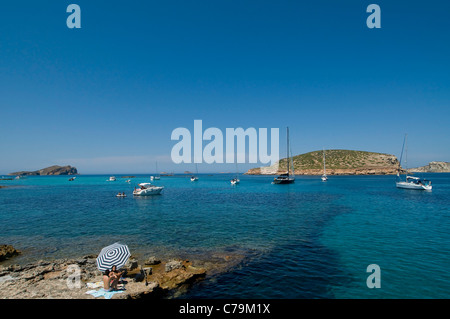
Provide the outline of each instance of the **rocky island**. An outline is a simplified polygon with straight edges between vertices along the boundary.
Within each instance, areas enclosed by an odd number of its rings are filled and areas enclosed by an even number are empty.
[[[62,166],[54,165],[49,167],[34,171],[22,171],[10,173],[8,175],[24,176],[39,175],[43,176],[46,175],[77,175],[78,173],[76,168],[69,165],[65,166]]]
[[[433,173],[446,173],[450,172],[450,162],[444,162],[435,161],[431,162],[427,165],[420,167],[409,169],[410,172],[414,172]]]
[[[325,150],[326,160],[326,171],[327,175],[389,175],[397,173],[399,166],[399,162],[396,156],[387,154],[363,151],[345,150]],[[323,175],[323,151],[320,150],[298,155],[293,157],[294,171],[296,175]],[[274,165],[266,167],[253,168],[246,172],[247,175],[275,175],[286,172],[287,167],[286,157]]]

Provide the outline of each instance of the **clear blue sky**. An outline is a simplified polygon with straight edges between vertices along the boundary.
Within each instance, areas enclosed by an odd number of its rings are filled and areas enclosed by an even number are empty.
[[[33,170],[55,164],[76,166],[81,173],[153,173],[156,159],[160,170],[180,172],[194,169],[193,165],[174,165],[170,158],[172,130],[178,127],[193,129],[193,119],[202,119],[204,128],[217,127],[224,131],[228,127],[280,127],[280,155],[284,156],[285,127],[290,126],[292,148],[295,155],[324,148],[365,150],[400,155],[404,132],[409,135],[408,154],[409,166],[423,165],[434,160],[450,161],[450,1],[364,1],[358,0],[320,1],[132,1],[43,0],[39,1],[5,1],[0,8],[0,175],[20,170]],[[366,8],[371,2],[381,6],[381,29],[368,29]],[[81,7],[81,29],[68,29],[66,7],[74,2]],[[200,172],[234,171],[234,166],[201,164]],[[243,171],[256,165],[247,163],[239,168]]]

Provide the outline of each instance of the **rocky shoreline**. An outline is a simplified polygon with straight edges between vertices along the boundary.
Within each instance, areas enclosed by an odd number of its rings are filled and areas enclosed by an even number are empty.
[[[96,267],[96,255],[87,255],[80,258],[70,259],[60,259],[49,261],[42,260],[24,265],[11,264],[7,266],[0,266],[0,299],[97,299],[87,291],[98,290],[102,288],[102,274]],[[207,275],[219,273],[225,271],[232,265],[238,263],[241,259],[229,256],[218,256],[215,261],[192,261],[185,259],[160,260],[154,256],[150,256],[144,261],[140,261],[132,256],[123,269],[125,273],[121,292],[113,295],[111,299],[138,299],[149,298],[156,299],[175,298],[183,294],[195,282],[205,279]],[[98,300],[104,297],[97,297]]]

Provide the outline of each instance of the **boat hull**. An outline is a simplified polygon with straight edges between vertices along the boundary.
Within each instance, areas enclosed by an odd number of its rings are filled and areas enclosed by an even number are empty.
[[[423,185],[407,182],[396,182],[396,187],[399,188],[405,189],[422,190],[432,190],[432,186],[430,185]]]
[[[153,187],[155,188],[147,189],[137,190],[133,192],[133,195],[138,196],[145,196],[158,195],[162,193],[163,187]]]
[[[275,180],[271,183],[276,184],[290,184],[294,183],[295,180],[293,179],[284,179],[278,180],[280,179],[273,179]]]

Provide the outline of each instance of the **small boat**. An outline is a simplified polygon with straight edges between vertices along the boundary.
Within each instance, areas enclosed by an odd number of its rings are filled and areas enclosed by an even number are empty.
[[[109,180],[107,181],[116,181],[116,177],[114,176],[110,176]]]
[[[128,196],[124,193],[119,193],[115,196],[118,197],[126,197]]]
[[[417,177],[411,176],[406,176],[406,181],[397,181],[396,183],[396,187],[399,188],[407,189],[422,190],[432,190],[432,188],[431,181]]]
[[[327,174],[326,176],[326,171],[325,156],[325,150],[323,150],[323,158],[324,168],[324,172],[322,176],[321,175],[321,180],[323,181],[327,181],[328,179]]]
[[[292,157],[290,156],[290,152],[289,131],[289,127],[287,127],[287,159],[286,157],[287,163],[287,173],[281,174],[273,180],[272,184],[289,184],[294,183],[295,179],[294,170],[294,166],[292,162],[292,165],[290,162],[292,161]],[[292,167],[292,175],[290,172],[290,164],[293,166]]]
[[[417,177],[408,175],[407,162],[407,134],[405,134],[402,150],[401,157],[400,156],[399,166],[397,174],[396,187],[398,188],[416,190],[432,190],[431,181]],[[403,149],[405,149],[405,164],[406,176],[405,181],[401,181],[400,178],[401,163],[403,155]]]
[[[76,177],[73,177],[69,178],[69,181],[72,181],[76,179]]]
[[[127,182],[125,183],[130,183],[132,181],[129,179],[125,181]]]
[[[157,186],[153,185],[150,183],[141,183],[137,186],[139,186],[139,188],[135,188],[134,192],[133,190],[133,195],[138,196],[142,196],[157,195],[161,193],[164,188],[163,186]]]
[[[240,181],[238,177],[238,173],[237,162],[236,160],[236,173],[235,178],[234,178],[230,181],[232,185],[235,185],[240,183]]]
[[[192,181],[190,182],[198,181],[198,176],[197,178],[198,172],[198,167],[196,163],[196,169],[197,175],[195,175],[191,176],[190,180]]]
[[[160,180],[160,174],[158,174],[158,170],[157,161],[155,165],[156,165],[156,174],[157,175],[153,176],[153,180]]]

